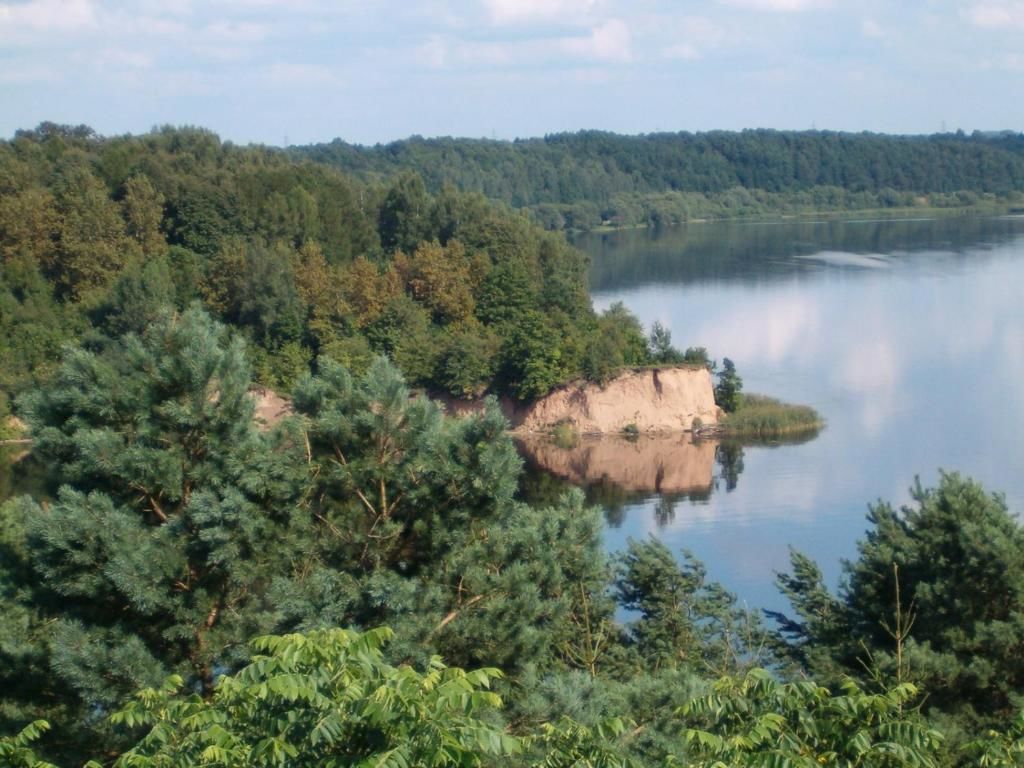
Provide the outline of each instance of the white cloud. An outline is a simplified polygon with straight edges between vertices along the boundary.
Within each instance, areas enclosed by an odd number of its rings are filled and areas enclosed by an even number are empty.
[[[591,29],[590,33],[587,37],[569,38],[562,41],[561,46],[568,54],[604,61],[625,62],[632,60],[632,42],[630,30],[627,24],[619,19],[611,19]]]
[[[834,384],[859,397],[861,424],[868,435],[876,435],[897,409],[903,371],[899,356],[892,342],[880,331],[876,333],[867,333],[865,340],[851,346],[838,369],[833,375]]]
[[[33,0],[27,3],[8,3],[0,4],[0,33],[9,32],[40,32],[45,33],[75,31],[96,26],[96,10],[90,0]]]
[[[728,36],[724,28],[710,19],[698,16],[688,16],[678,19],[671,27],[671,37],[675,42],[663,49],[662,54],[665,58],[691,61],[702,58],[707,51],[722,46]]]
[[[787,13],[799,12],[826,7],[830,4],[829,0],[718,0],[723,4],[734,7],[760,11]]]
[[[671,59],[677,59],[689,61],[696,60],[702,58],[702,52],[696,45],[689,43],[679,43],[663,49],[663,57]]]
[[[612,19],[595,26],[581,35],[507,41],[481,42],[448,39],[440,35],[433,35],[413,53],[419,65],[435,69],[462,67],[480,67],[497,68],[538,65],[544,63],[571,60],[610,62],[626,62],[632,60],[632,38],[629,27],[622,20]]]
[[[1024,28],[1024,2],[1016,1],[996,1],[977,3],[964,10],[963,15],[974,25],[983,28]]]
[[[206,26],[200,33],[202,37],[213,41],[235,44],[248,44],[261,42],[268,36],[269,30],[266,25],[252,22],[234,22],[220,21]]]
[[[492,21],[496,24],[525,24],[538,22],[569,21],[585,17],[598,6],[598,0],[484,0],[484,4]]]
[[[340,81],[336,72],[326,66],[298,63],[287,63],[281,62],[271,66],[268,73],[268,81],[274,85],[286,85],[290,87],[303,87],[333,85]]]
[[[864,18],[861,23],[861,33],[866,37],[876,39],[880,39],[885,37],[885,31],[879,23],[874,18]]]
[[[423,44],[417,48],[414,55],[416,60],[420,65],[435,69],[440,69],[445,67],[448,61],[448,49],[444,40],[438,35],[433,35]]]

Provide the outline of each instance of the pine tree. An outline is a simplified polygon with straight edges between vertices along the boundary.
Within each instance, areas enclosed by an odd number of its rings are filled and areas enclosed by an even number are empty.
[[[835,679],[838,670],[855,676],[870,673],[884,680],[916,682],[929,693],[924,708],[953,715],[962,726],[975,729],[980,721],[1006,725],[1018,709],[1024,677],[1024,531],[1009,512],[1003,496],[987,493],[978,483],[954,473],[942,473],[937,488],[924,488],[918,483],[912,490],[913,504],[897,509],[883,502],[870,506],[868,535],[858,544],[859,558],[845,565],[846,582],[837,599],[827,592],[816,564],[800,554],[793,554],[793,574],[780,576],[780,584],[793,604],[797,619],[782,618],[781,630],[797,657],[824,679]]]
[[[23,401],[32,428],[37,456],[50,463],[60,487],[52,504],[21,498],[16,511],[26,527],[27,558],[34,587],[29,601],[49,620],[47,641],[53,673],[94,715],[118,703],[127,692],[176,672],[204,691],[211,691],[217,672],[231,667],[243,653],[238,640],[270,627],[263,594],[269,576],[290,558],[292,514],[302,472],[300,447],[285,432],[269,435],[256,429],[243,344],[195,307],[180,315],[167,313],[141,336],[130,335],[98,355],[81,349],[69,351],[52,384]]]
[[[460,419],[446,419],[435,403],[411,396],[396,368],[379,358],[362,378],[354,379],[342,367],[322,359],[319,374],[300,383],[293,402],[307,429],[314,485],[310,492],[312,518],[317,531],[314,550],[289,579],[279,581],[275,595],[288,627],[393,625],[398,633],[393,652],[416,656],[432,646],[458,664],[488,663],[514,669],[528,658],[547,664],[561,656],[561,647],[572,633],[571,608],[581,585],[588,594],[602,589],[604,576],[597,511],[585,508],[578,494],[547,510],[533,510],[514,500],[521,461],[505,432],[506,422],[494,406],[481,415]]]

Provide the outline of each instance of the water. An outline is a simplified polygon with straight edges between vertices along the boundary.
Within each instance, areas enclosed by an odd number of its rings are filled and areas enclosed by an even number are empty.
[[[606,547],[618,550],[627,539],[656,535],[674,549],[689,548],[708,565],[709,572],[752,607],[786,608],[774,585],[774,572],[787,568],[789,546],[810,554],[819,562],[832,586],[839,580],[841,559],[856,557],[856,540],[864,534],[867,503],[881,499],[906,504],[916,475],[927,485],[936,482],[939,468],[960,471],[1005,494],[1012,511],[1024,509],[1024,301],[1024,218],[1005,217],[925,220],[703,224],[658,232],[628,231],[581,237],[576,243],[592,256],[592,290],[598,310],[621,300],[648,326],[656,319],[671,329],[676,346],[706,345],[713,356],[733,358],[748,390],[814,406],[828,423],[817,438],[795,445],[744,446],[739,473],[733,456],[731,482],[726,482],[728,462],[716,464],[703,492],[661,494],[607,489],[593,498],[608,497]]]
[[[658,536],[674,549],[688,548],[706,562],[711,577],[721,581],[751,607],[786,608],[774,586],[774,573],[787,567],[789,546],[816,557],[833,586],[840,577],[840,559],[854,557],[868,503],[880,499],[906,504],[915,476],[934,484],[940,467],[959,470],[1006,494],[1011,510],[1024,510],[1024,290],[1024,217],[925,220],[700,224],[666,231],[629,231],[582,237],[576,242],[592,257],[591,284],[598,310],[622,300],[648,326],[657,319],[671,329],[676,346],[704,345],[717,357],[733,358],[748,390],[815,406],[828,422],[819,436],[785,444],[688,446],[677,441],[666,447],[624,443],[621,462],[580,446],[569,479],[587,484],[590,499],[606,508],[606,547],[619,550],[629,537]],[[41,470],[32,462],[16,461],[24,447],[0,449],[0,499],[43,488]],[[566,482],[540,471],[534,459],[525,483],[532,498],[557,496]],[[644,464],[661,462],[650,483],[638,481]],[[581,467],[603,466],[602,477],[581,478]],[[614,476],[618,465],[631,472],[629,482]]]

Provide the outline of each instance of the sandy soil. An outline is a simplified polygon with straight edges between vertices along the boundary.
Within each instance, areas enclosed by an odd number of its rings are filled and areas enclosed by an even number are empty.
[[[255,418],[262,428],[269,429],[293,412],[290,401],[269,389],[257,388],[250,393],[255,403]]]
[[[504,399],[501,404],[503,412],[516,432],[546,432],[559,423],[568,424],[581,434],[617,434],[632,425],[640,432],[677,432],[691,429],[695,418],[699,418],[704,426],[718,423],[719,410],[715,404],[710,373],[706,369],[680,368],[649,369],[626,372],[604,386],[583,382],[562,386],[538,401],[523,405]],[[482,404],[442,398],[442,403],[450,413],[463,414],[479,410]]]

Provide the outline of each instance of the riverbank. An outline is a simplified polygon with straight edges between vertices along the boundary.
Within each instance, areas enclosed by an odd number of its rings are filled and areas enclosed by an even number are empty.
[[[995,216],[1019,214],[1024,212],[1024,201],[995,203],[987,202],[964,206],[931,206],[873,207],[854,209],[832,209],[782,210],[726,216],[703,215],[665,223],[648,221],[619,224],[606,223],[587,228],[576,228],[563,230],[569,235],[607,233],[656,228],[662,226],[681,226],[728,222],[745,223],[760,223],[825,220],[830,221],[861,220],[866,217],[879,220],[899,220],[953,218],[967,216]]]

